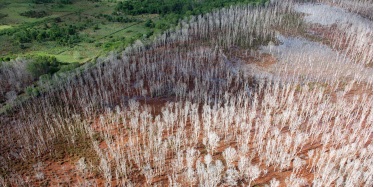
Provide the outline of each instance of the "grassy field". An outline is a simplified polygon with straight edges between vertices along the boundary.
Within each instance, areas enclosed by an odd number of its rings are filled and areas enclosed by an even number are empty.
[[[124,9],[122,0],[71,0],[70,3],[66,3],[67,0],[53,0],[49,3],[34,3],[47,0],[4,0],[0,2],[0,41],[0,61],[8,60],[24,56],[44,55],[56,57],[60,62],[76,62],[83,63],[100,56],[105,56],[111,51],[121,50],[138,39],[144,40],[171,27],[175,26],[178,20],[190,15],[208,12],[213,9],[237,3],[246,2],[254,2],[252,3],[266,2],[263,0],[257,0],[209,1],[193,2],[196,4],[195,9],[187,11],[180,6],[184,6],[188,4],[187,0],[181,4],[171,1],[165,4],[153,4],[143,4],[147,1],[128,1],[133,4],[134,8],[133,12]],[[56,29],[60,29],[58,37],[51,37],[51,33],[56,33]],[[159,8],[156,14],[154,11],[155,7]],[[152,19],[152,27],[148,23]]]
[[[55,23],[60,27],[71,25],[83,28],[79,32],[80,41],[68,46],[61,45],[55,41],[46,41],[40,42],[34,41],[27,43],[20,43],[15,42],[12,35],[0,35],[1,44],[0,45],[0,58],[6,59],[6,57],[13,58],[20,56],[31,55],[42,55],[55,56],[59,61],[66,62],[78,62],[82,63],[99,56],[105,55],[109,51],[125,47],[134,40],[143,38],[144,34],[148,33],[150,29],[144,26],[144,22],[148,19],[156,19],[158,15],[151,15],[131,16],[135,21],[125,23],[109,21],[101,15],[111,15],[117,3],[116,1],[106,1],[94,2],[86,0],[76,0],[71,4],[52,3],[40,4],[31,3],[31,0],[6,0],[0,3],[0,13],[7,15],[0,19],[0,31],[4,31],[12,29],[23,28],[45,29]],[[48,15],[38,18],[31,18],[20,15],[28,11],[45,11]]]

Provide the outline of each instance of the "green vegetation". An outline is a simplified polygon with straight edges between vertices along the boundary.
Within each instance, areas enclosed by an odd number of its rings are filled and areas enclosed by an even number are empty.
[[[137,0],[127,0],[125,1],[121,1],[117,4],[116,9],[116,14],[121,13],[133,15],[150,14],[158,14],[165,15],[170,14],[183,15],[187,14],[188,15],[195,15],[209,12],[213,9],[227,6],[232,5],[238,3],[265,3],[265,0],[260,1],[246,0],[205,0],[201,1],[187,0],[161,0],[157,1],[153,0],[145,0],[141,1]]]
[[[19,15],[32,18],[41,18],[47,16],[47,12],[45,11],[38,11],[31,10],[24,12]]]
[[[40,4],[45,3],[51,3],[54,1],[52,0],[31,0],[32,3]]]
[[[47,3],[51,3],[55,2],[63,4],[72,4],[73,1],[71,0],[31,0],[32,3],[40,4]]]
[[[39,55],[54,56],[58,61],[65,62],[78,62],[83,63],[100,56],[105,56],[108,51],[122,49],[137,39],[143,39],[144,34],[150,33],[149,28],[145,27],[142,23],[149,19],[158,19],[158,15],[149,15],[135,16],[127,15],[116,16],[111,14],[114,10],[118,2],[114,2],[91,0],[80,0],[70,1],[56,0],[52,1],[48,0],[7,0],[1,3],[0,10],[3,18],[0,18],[0,56],[0,61],[8,61],[16,58],[20,56],[41,56]],[[138,24],[143,28],[136,29],[142,34],[128,33],[124,32],[127,28],[136,26]]]
[[[29,71],[33,76],[37,78],[42,76],[47,77],[52,75],[55,73],[60,72],[64,72],[72,70],[79,66],[79,63],[75,62],[71,63],[66,63],[58,61],[56,57],[50,56],[35,56],[33,57],[27,57],[31,60],[30,61],[27,65],[27,71]]]
[[[105,14],[100,14],[96,17],[101,18],[105,18],[107,21],[112,22],[116,22],[127,23],[141,21],[137,19],[129,16],[123,15],[118,16]]]
[[[78,33],[78,30],[80,30],[84,29],[84,27],[78,28],[77,26],[73,25],[65,26],[61,27],[56,24],[52,24],[51,28],[46,25],[46,27],[41,29],[37,28],[27,28],[15,30],[13,33],[11,31],[8,35],[13,37],[14,40],[18,42],[22,45],[22,43],[28,43],[36,41],[38,42],[51,41],[55,41],[60,45],[70,45],[76,43],[78,43],[80,40]]]
[[[199,14],[207,12],[213,9],[240,3],[261,3],[265,1],[261,0],[205,0],[201,1],[185,0],[144,0],[142,1],[132,0],[121,1],[111,0],[5,0],[0,3],[0,47],[0,61],[13,59],[19,56],[39,55],[54,56],[58,61],[65,62],[78,62],[83,63],[100,56],[104,56],[110,51],[117,50],[121,50],[138,39],[145,40],[170,28],[176,25],[179,20],[186,16]]]
[[[48,74],[52,74],[58,71],[59,70],[58,65],[59,67],[59,63],[55,57],[40,56],[35,58],[33,60],[27,64],[27,69],[34,77],[38,77],[42,75]]]
[[[0,13],[0,19],[4,18],[8,16],[7,14]]]

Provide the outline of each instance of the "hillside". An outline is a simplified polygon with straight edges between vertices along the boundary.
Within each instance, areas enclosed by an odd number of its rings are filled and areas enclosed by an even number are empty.
[[[51,77],[61,77],[66,73],[86,63],[94,62],[99,58],[104,58],[114,52],[117,53],[122,51],[137,40],[144,42],[152,41],[158,35],[168,29],[175,28],[179,20],[188,19],[192,16],[210,12],[217,9],[234,5],[246,4],[259,5],[264,4],[265,0],[206,0],[202,1],[180,0],[145,1],[129,0],[125,1],[115,0],[3,0],[0,4],[0,57],[0,113],[6,112],[15,105],[43,91],[42,82],[50,81]]]
[[[373,110],[373,52],[372,1],[363,0],[311,1],[285,0],[272,0],[264,4],[238,4],[179,20],[175,28],[168,29],[148,40],[137,40],[120,52],[114,52],[61,74],[52,76],[46,81],[38,81],[38,94],[30,90],[29,96],[0,115],[0,185],[5,186],[272,186],[373,186]],[[32,80],[32,74],[19,74],[17,68],[23,66],[27,67],[28,61],[14,61],[17,65],[0,72],[4,81],[0,83],[12,88],[11,80]],[[125,3],[120,6],[133,16],[163,10],[140,4],[144,11],[132,11],[138,4]],[[40,63],[53,70],[55,59],[41,59]],[[19,84],[29,84],[25,81]]]

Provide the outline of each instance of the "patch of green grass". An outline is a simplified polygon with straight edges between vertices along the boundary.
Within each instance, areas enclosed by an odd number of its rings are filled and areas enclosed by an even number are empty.
[[[31,55],[46,56],[52,56],[56,57],[57,60],[63,62],[76,62],[76,60],[75,60],[69,55],[54,55],[54,54],[42,51],[38,51],[36,52],[28,53]]]
[[[35,9],[31,3],[23,2],[12,2],[4,6],[1,10],[0,8],[1,13],[6,14],[8,15],[0,20],[0,24],[12,25],[16,25],[20,24],[33,22],[42,20],[45,18],[31,18],[19,15],[27,11],[34,10],[41,10],[45,9],[44,5],[37,6]]]
[[[95,57],[99,54],[101,53],[100,48],[96,48],[93,44],[83,43],[72,48],[59,48],[59,51],[35,51],[28,53],[43,56],[55,56],[58,61],[70,63],[75,62],[86,62],[91,59]]]
[[[142,35],[147,33],[150,29],[144,26],[144,24],[138,24],[133,26],[123,30],[123,31],[115,33],[114,35],[113,33],[113,37],[121,37],[123,36],[127,38],[132,37],[140,33],[141,35],[142,33]]]
[[[0,25],[0,30],[7,29],[9,29],[13,27],[10,25]]]

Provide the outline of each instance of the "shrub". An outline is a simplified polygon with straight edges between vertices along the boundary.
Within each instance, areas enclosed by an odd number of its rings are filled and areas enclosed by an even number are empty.
[[[151,19],[148,19],[145,24],[146,27],[153,28],[155,27],[155,25]]]
[[[32,18],[41,18],[47,16],[47,12],[43,10],[44,11],[38,11],[31,10],[27,11],[19,14],[22,16]]]
[[[51,3],[54,1],[52,0],[32,0],[32,3],[40,4],[47,3]]]
[[[77,62],[72,62],[74,63],[71,63],[64,65],[61,66],[58,72],[65,72],[73,70],[81,65]]]
[[[8,16],[8,14],[6,14],[0,13],[0,19],[4,18]]]
[[[41,56],[37,57],[27,64],[27,70],[35,77],[40,77],[41,75],[48,74],[53,74],[59,70],[59,64],[60,64],[55,57],[49,56]]]
[[[30,96],[38,96],[39,95],[39,91],[36,87],[32,86],[28,86],[25,90],[26,94]]]
[[[59,2],[62,4],[72,4],[72,0],[60,0]]]

